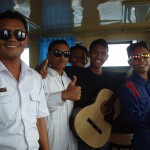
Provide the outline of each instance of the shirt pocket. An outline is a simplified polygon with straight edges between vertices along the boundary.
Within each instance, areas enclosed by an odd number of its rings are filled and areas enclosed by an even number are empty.
[[[8,91],[4,92],[0,92],[0,124],[2,124],[6,123],[6,121],[11,119],[13,115],[13,112],[11,112],[12,104],[12,97],[11,99],[13,92],[12,90],[12,92]]]
[[[2,105],[7,103],[12,99],[10,99],[9,95],[11,95],[11,93],[5,92],[0,92],[0,105]]]
[[[30,92],[29,95],[30,95],[30,99],[28,107],[29,110],[26,110],[30,112],[31,117],[30,118],[34,120],[35,119],[37,118],[37,114],[39,109],[40,98],[40,94]]]

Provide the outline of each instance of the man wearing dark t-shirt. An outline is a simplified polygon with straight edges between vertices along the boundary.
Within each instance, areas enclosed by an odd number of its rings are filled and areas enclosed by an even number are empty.
[[[65,71],[70,78],[72,79],[72,78],[74,74],[77,78],[77,80],[76,85],[80,85],[82,88],[82,92],[80,101],[75,102],[74,105],[75,108],[78,107],[82,108],[95,102],[97,96],[101,89],[107,88],[113,91],[114,92],[117,90],[125,75],[125,73],[120,73],[108,71],[102,71],[102,73],[101,74],[97,74],[93,72],[90,68],[90,67],[85,68],[73,67],[67,67],[66,66]]]

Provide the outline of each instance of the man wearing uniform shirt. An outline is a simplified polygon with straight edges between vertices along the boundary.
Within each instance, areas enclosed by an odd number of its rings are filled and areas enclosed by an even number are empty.
[[[7,11],[0,14],[0,150],[38,150],[40,146],[40,150],[49,150],[48,142],[46,125],[44,117],[46,117],[49,113],[47,107],[44,91],[43,92],[42,80],[38,73],[32,69],[27,66],[20,58],[21,55],[28,42],[27,27],[27,23],[24,17],[20,13],[13,11]]]

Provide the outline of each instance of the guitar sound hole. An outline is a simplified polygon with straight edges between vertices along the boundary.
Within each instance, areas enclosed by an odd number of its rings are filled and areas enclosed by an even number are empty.
[[[112,108],[111,104],[107,101],[106,100],[103,104],[102,102],[101,108],[100,108],[103,115],[108,115],[112,112]]]

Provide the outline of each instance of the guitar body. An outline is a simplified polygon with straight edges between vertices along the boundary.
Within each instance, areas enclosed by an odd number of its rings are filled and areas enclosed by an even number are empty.
[[[98,148],[101,147],[106,144],[110,136],[111,130],[111,124],[109,123],[104,120],[104,116],[101,110],[101,105],[102,107],[104,103],[109,100],[113,93],[111,90],[107,89],[104,89],[100,91],[96,99],[95,103],[92,104],[82,109],[75,112],[76,114],[77,112],[76,116],[75,114],[73,115],[74,119],[70,119],[74,122],[72,124],[74,125],[73,129],[74,129],[77,136],[84,142],[88,145],[94,148]],[[115,112],[114,118],[118,116],[120,112],[120,110],[117,109],[119,108],[120,108],[119,100],[116,100],[114,104],[118,111]]]

